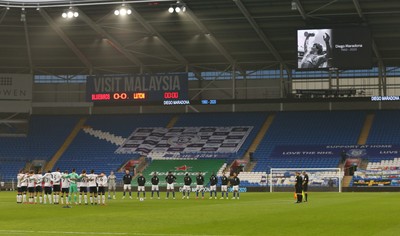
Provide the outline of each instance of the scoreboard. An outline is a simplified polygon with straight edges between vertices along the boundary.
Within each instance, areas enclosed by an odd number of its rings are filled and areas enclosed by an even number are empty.
[[[169,73],[167,74],[148,74],[114,75],[108,76],[104,75],[98,76],[88,76],[86,86],[86,97],[88,102],[100,103],[104,104],[111,103],[155,103],[159,102],[187,100],[188,98],[188,73]]]
[[[151,92],[145,91],[147,92],[122,92],[100,93],[89,93],[89,101],[93,102],[100,101],[115,101],[119,102],[124,101],[158,101],[161,99],[156,99],[162,96],[163,100],[178,99],[182,99],[183,95],[182,96],[182,92],[178,91],[170,92]]]

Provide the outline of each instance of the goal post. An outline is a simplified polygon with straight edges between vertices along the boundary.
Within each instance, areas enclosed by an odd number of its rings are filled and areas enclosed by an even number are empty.
[[[300,172],[301,174],[305,171],[309,177],[309,184],[308,182],[309,191],[334,192],[342,192],[342,185],[343,173],[340,168],[271,168],[270,171],[269,180],[270,192],[279,192],[284,191],[288,192],[290,191],[294,191],[295,175],[296,172]]]

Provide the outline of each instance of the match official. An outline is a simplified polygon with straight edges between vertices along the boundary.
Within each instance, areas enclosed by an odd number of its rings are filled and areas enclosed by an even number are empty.
[[[302,178],[300,174],[300,172],[296,172],[295,183],[295,190],[297,198],[296,204],[297,203],[301,203],[302,201],[302,182],[303,182]]]
[[[308,189],[309,177],[307,173],[304,170],[303,172],[303,176],[302,189],[303,187],[302,191],[304,192],[304,202],[307,202],[308,198],[308,191],[307,193]]]

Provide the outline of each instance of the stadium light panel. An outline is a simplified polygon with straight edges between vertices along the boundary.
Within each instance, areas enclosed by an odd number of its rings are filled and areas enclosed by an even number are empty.
[[[172,13],[176,12],[177,13],[186,12],[187,9],[186,8],[185,4],[178,1],[178,2],[174,3],[176,4],[171,4],[168,10],[168,12],[172,14]]]
[[[70,8],[64,11],[61,16],[66,19],[66,18],[70,19],[73,18],[77,18],[79,16],[79,12],[73,8],[71,6]]]
[[[124,6],[126,5],[124,4],[122,5],[114,11],[114,14],[118,16],[118,15],[123,16],[130,15],[132,14],[132,10],[128,7]]]

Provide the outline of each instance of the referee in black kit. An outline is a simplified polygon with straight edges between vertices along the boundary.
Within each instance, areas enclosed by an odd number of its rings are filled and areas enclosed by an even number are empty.
[[[307,202],[308,198],[308,192],[307,194],[308,188],[309,177],[308,175],[304,170],[303,172],[303,178],[302,187],[302,191],[304,191],[304,198],[305,196],[304,202]]]
[[[300,172],[296,172],[295,183],[295,189],[297,197],[297,202],[295,203],[301,203],[302,201],[302,188],[303,180],[300,174]]]

